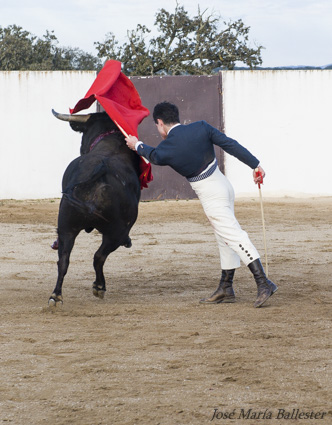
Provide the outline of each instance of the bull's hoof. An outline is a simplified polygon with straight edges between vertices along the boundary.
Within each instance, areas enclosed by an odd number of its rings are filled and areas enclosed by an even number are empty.
[[[94,284],[93,287],[93,295],[98,298],[103,299],[105,294],[106,290],[105,288],[96,284]]]
[[[49,307],[58,307],[63,305],[63,299],[61,295],[56,295],[54,292],[49,299],[48,303]]]
[[[132,246],[132,242],[130,237],[128,236],[127,240],[126,241],[123,245],[123,246],[127,248],[131,248]]]
[[[59,239],[55,240],[51,246],[52,249],[54,250],[58,250],[59,244],[58,245],[58,240]]]

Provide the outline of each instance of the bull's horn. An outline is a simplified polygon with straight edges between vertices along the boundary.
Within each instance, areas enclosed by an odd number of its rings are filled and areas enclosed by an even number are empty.
[[[91,114],[81,115],[77,115],[63,114],[57,113],[53,108],[52,111],[53,114],[57,119],[69,122],[79,122],[84,123],[88,121],[88,120],[91,116]]]

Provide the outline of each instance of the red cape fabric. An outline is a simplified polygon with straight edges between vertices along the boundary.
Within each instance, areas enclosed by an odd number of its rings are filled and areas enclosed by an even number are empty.
[[[119,124],[128,134],[138,136],[137,128],[143,119],[149,115],[149,110],[142,105],[140,97],[134,85],[121,71],[121,62],[113,60],[108,60],[98,74],[92,85],[84,97],[78,101],[74,108],[69,111],[73,114],[88,108],[97,100],[101,105],[112,120]],[[145,187],[153,178],[151,170],[151,164],[146,162],[141,157],[140,166],[140,177],[141,189]]]

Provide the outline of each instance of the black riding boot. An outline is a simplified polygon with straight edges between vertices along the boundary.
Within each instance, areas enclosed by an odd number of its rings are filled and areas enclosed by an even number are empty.
[[[224,303],[235,303],[235,294],[232,286],[235,269],[230,270],[223,270],[222,273],[220,283],[217,289],[210,297],[206,298],[200,300],[200,303],[213,304],[225,302]]]
[[[257,285],[257,298],[254,304],[255,308],[262,306],[265,301],[277,291],[278,287],[271,281],[266,277],[263,267],[261,263],[260,259],[256,259],[256,260],[249,264],[248,267],[252,273],[254,277],[255,281]]]

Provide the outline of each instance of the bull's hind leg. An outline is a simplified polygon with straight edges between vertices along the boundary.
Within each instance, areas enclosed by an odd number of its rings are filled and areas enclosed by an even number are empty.
[[[106,291],[106,287],[103,269],[104,264],[109,254],[118,248],[120,244],[117,241],[116,243],[112,240],[106,235],[103,235],[102,243],[100,247],[97,251],[94,256],[94,260],[93,264],[95,271],[96,275],[96,279],[93,285],[93,294],[97,297],[103,299]]]
[[[79,232],[68,234],[63,235],[59,234],[59,240],[58,255],[59,259],[57,264],[58,266],[58,277],[56,285],[52,294],[49,300],[49,306],[55,306],[59,303],[63,304],[62,291],[62,287],[63,281],[68,269],[70,256],[73,247],[77,236]]]

